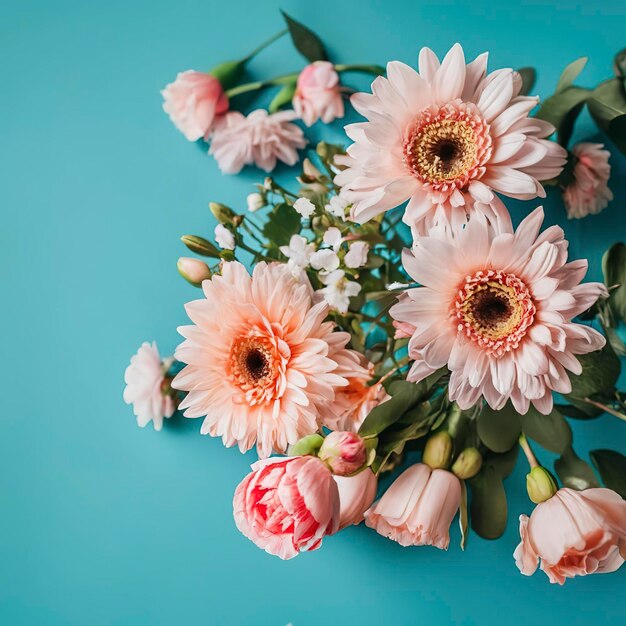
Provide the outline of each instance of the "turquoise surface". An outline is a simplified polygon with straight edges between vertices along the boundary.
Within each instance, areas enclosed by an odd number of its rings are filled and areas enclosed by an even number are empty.
[[[176,418],[160,433],[137,427],[130,409],[122,403],[123,371],[140,342],[157,338],[162,352],[171,353],[177,342],[176,326],[185,322],[183,303],[198,294],[177,276],[175,261],[184,251],[177,237],[186,233],[210,233],[214,224],[206,203],[216,199],[240,208],[260,173],[249,171],[238,177],[221,177],[214,162],[179,135],[162,112],[159,91],[180,69],[203,69],[240,55],[282,27],[277,3],[242,0],[231,3],[185,0],[85,2],[80,1],[3,2],[0,8],[0,61],[2,84],[0,103],[0,272],[2,291],[2,398],[0,420],[0,625],[177,625],[448,624],[624,624],[626,571],[571,581],[563,588],[549,585],[543,573],[527,579],[518,574],[511,556],[517,541],[517,516],[532,509],[524,491],[522,463],[509,480],[510,523],[503,539],[489,543],[472,534],[465,553],[460,550],[456,525],[450,550],[403,549],[361,526],[326,539],[322,549],[286,563],[265,554],[238,533],[231,518],[231,494],[254,458],[222,447],[220,441],[198,435],[200,421]],[[415,61],[419,47],[428,44],[441,54],[459,40],[470,56],[489,49],[492,66],[538,66],[538,93],[549,94],[564,64],[587,53],[591,58],[581,81],[590,85],[611,74],[612,54],[626,45],[626,7],[620,2],[489,2],[485,0],[429,2],[304,2],[285,0],[281,6],[322,34],[338,62]],[[600,253],[613,241],[626,238],[626,158],[613,155],[615,200],[601,216],[565,224],[574,256],[590,256],[593,276],[598,278]],[[608,416],[574,426],[579,451],[611,445],[626,454],[626,424]],[[302,62],[284,40],[252,64],[258,74],[292,70]],[[557,199],[547,199],[548,222],[564,222],[564,211]],[[513,206],[516,220],[533,204]],[[587,122],[578,136],[591,137],[594,128]],[[340,137],[323,127],[313,134]]]

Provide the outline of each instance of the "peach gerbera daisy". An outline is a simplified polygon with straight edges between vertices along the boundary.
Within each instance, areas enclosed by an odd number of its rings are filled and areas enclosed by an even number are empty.
[[[243,453],[256,443],[259,455],[266,458],[272,451],[283,452],[302,437],[318,430],[322,418],[331,412],[336,390],[347,385],[346,375],[360,368],[357,353],[345,348],[350,337],[348,333],[335,331],[333,322],[324,322],[329,310],[325,302],[313,305],[311,285],[295,279],[288,265],[277,263],[257,263],[251,276],[241,263],[232,262],[223,264],[222,274],[203,282],[204,298],[186,304],[186,310],[194,325],[180,327],[179,332],[187,339],[176,349],[176,358],[188,365],[174,378],[173,387],[188,392],[180,406],[186,417],[205,417],[201,433],[221,437],[227,447],[238,444]]]
[[[510,69],[502,69],[486,74],[487,54],[482,54],[466,66],[461,45],[455,44],[441,64],[431,49],[423,48],[419,56],[419,72],[398,61],[387,64],[387,77],[377,77],[372,84],[372,94],[359,93],[352,96],[352,106],[368,120],[347,126],[345,131],[354,142],[338,163],[347,167],[337,175],[335,182],[342,187],[342,196],[353,203],[352,218],[361,223],[408,200],[405,221],[422,235],[434,224],[443,223],[455,229],[466,221],[467,214],[474,210],[484,213],[495,227],[508,219],[505,207],[495,199],[493,191],[523,200],[546,195],[540,181],[557,177],[566,161],[566,151],[555,142],[544,139],[554,132],[553,125],[527,116],[539,99],[519,95],[522,85],[520,74]]]
[[[466,227],[455,236],[441,228],[435,229],[431,237],[417,237],[413,248],[404,252],[403,265],[412,278],[423,286],[406,291],[407,296],[390,309],[392,317],[415,328],[409,343],[409,356],[415,360],[406,380],[417,382],[446,364],[450,370],[449,397],[463,409],[470,408],[483,396],[493,409],[501,409],[509,398],[519,413],[527,413],[530,401],[540,413],[548,414],[553,407],[552,391],[567,394],[572,390],[568,373],[581,374],[581,365],[575,356],[603,348],[605,337],[591,328],[571,321],[607,292],[601,283],[579,284],[587,271],[587,261],[566,262],[568,244],[560,227],[553,226],[538,234],[544,217],[541,206],[528,216],[516,230],[495,234],[482,215],[475,215]]]

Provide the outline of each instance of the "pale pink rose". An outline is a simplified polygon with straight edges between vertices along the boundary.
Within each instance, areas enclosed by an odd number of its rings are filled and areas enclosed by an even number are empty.
[[[419,234],[425,234],[434,225],[440,224],[457,231],[473,213],[484,214],[496,228],[510,220],[505,208],[494,192],[525,200],[546,194],[540,182],[559,176],[566,161],[566,151],[554,141],[546,140],[555,130],[549,123],[529,116],[539,99],[520,95],[522,84],[521,75],[509,68],[487,73],[487,53],[467,64],[461,46],[456,43],[441,62],[429,48],[422,48],[419,57],[419,72],[395,60],[387,65],[387,76],[374,79],[371,94],[359,93],[351,97],[352,106],[367,120],[346,126],[347,135],[355,142],[347,149],[347,156],[337,158],[337,163],[344,166],[335,179],[343,197],[352,204],[351,217],[360,224],[409,200],[403,220]]]
[[[377,477],[369,468],[353,476],[335,476],[333,477],[338,487],[340,503],[340,519],[339,528],[340,530],[350,525],[357,525],[363,521],[365,512],[372,504],[376,495],[377,487]]]
[[[233,502],[234,517],[238,529],[258,546],[270,554],[286,559],[292,558],[301,552],[314,550],[320,547],[323,537],[338,531],[340,515],[339,491],[330,471],[318,458],[310,456],[297,457],[275,458],[258,461],[252,465],[252,472],[245,477],[236,490]]]
[[[226,112],[229,105],[228,100],[219,81],[212,75],[197,71],[189,70],[178,74],[175,81],[167,85],[161,93],[164,99],[163,108],[177,128],[182,132],[189,141],[195,141],[204,137],[210,133],[215,117]]]
[[[357,432],[359,428],[371,410],[389,398],[381,382],[370,384],[374,378],[374,366],[360,355],[360,363],[351,372],[345,373],[349,384],[337,390],[333,407],[333,411],[324,418],[324,425],[334,430],[350,431]]]
[[[539,207],[525,218],[515,231],[511,227],[495,235],[483,215],[477,215],[457,235],[441,230],[416,239],[412,249],[403,251],[403,267],[420,287],[409,289],[390,310],[391,318],[416,328],[408,344],[409,356],[415,361],[407,375],[407,381],[418,382],[446,365],[451,372],[448,394],[464,410],[472,407],[483,397],[494,410],[500,410],[510,399],[518,413],[525,414],[531,403],[540,413],[549,414],[553,407],[553,392],[568,394],[572,389],[568,371],[578,376],[583,368],[576,356],[601,349],[605,343],[603,335],[588,326],[574,322],[574,318],[591,307],[599,297],[608,295],[601,283],[580,284],[587,270],[587,261],[567,261],[568,244],[560,227],[554,225],[539,233],[545,215]]]
[[[199,259],[186,257],[180,257],[177,264],[177,268],[180,274],[188,281],[193,284],[198,285],[204,280],[210,278],[211,274],[207,264]]]
[[[367,452],[364,441],[360,436],[353,432],[347,431],[333,431],[326,436],[318,453],[318,457],[327,464],[327,465],[335,475],[346,476],[353,474],[364,466],[367,460]]]
[[[569,219],[579,219],[591,214],[597,214],[605,208],[609,201],[613,199],[613,195],[607,184],[610,176],[611,169],[608,161],[610,154],[603,145],[583,142],[576,145],[571,149],[577,160],[573,171],[574,180],[563,190],[563,198]]]
[[[172,383],[175,388],[188,391],[180,406],[186,417],[205,417],[201,433],[221,437],[227,447],[237,444],[243,453],[256,443],[259,456],[267,457],[275,450],[281,452],[304,436],[314,433],[320,428],[322,417],[335,415],[334,401],[337,390],[348,384],[346,375],[359,367],[359,354],[345,347],[351,335],[336,330],[333,322],[325,321],[329,310],[325,302],[313,304],[311,286],[305,276],[295,278],[290,267],[283,263],[257,263],[251,276],[241,263],[234,261],[223,265],[221,275],[216,274],[201,284],[205,298],[188,303],[186,310],[194,325],[179,327],[179,332],[186,338],[176,350],[177,359],[187,364]]]
[[[232,111],[221,117],[216,121],[209,152],[215,157],[222,172],[229,174],[239,173],[244,166],[253,164],[267,172],[275,168],[278,160],[292,166],[299,160],[298,149],[305,148],[306,142],[302,130],[291,122],[297,117],[294,111],[283,111],[271,114],[261,108],[245,116],[240,112]]]
[[[606,488],[594,488],[581,491],[563,488],[548,500],[537,505],[530,517],[524,515],[520,516],[520,531],[521,541],[514,553],[516,564],[523,575],[531,575],[535,572],[541,559],[540,567],[547,575],[552,583],[563,584],[567,578],[596,573],[610,573],[620,568],[626,557],[626,502],[616,493]]]
[[[169,389],[169,381],[166,377],[167,370],[172,361],[162,362],[156,342],[144,342],[136,354],[131,357],[130,365],[126,369],[124,378],[126,385],[123,395],[124,401],[128,404],[132,404],[139,426],[144,427],[152,420],[155,431],[161,430],[164,417],[168,418],[172,416],[175,410],[175,404]]]
[[[417,545],[432,545],[440,549],[447,549],[449,544],[449,527],[460,505],[461,497],[461,487],[459,479],[450,472],[442,469],[431,470],[427,465],[420,463],[410,467],[402,473],[383,495],[365,514],[365,523],[382,535],[404,546]]]
[[[293,100],[293,106],[297,114],[308,127],[320,119],[325,123],[330,123],[335,119],[344,117],[344,107],[338,75],[334,68],[333,64],[327,61],[316,61],[303,69],[298,78],[296,90]]]

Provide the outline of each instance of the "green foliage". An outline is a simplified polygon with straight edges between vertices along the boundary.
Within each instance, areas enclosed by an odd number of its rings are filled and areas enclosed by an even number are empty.
[[[485,404],[478,416],[477,421],[477,431],[481,441],[492,451],[502,453],[507,451],[516,445],[519,436],[521,432],[521,427],[519,415],[510,403],[507,403],[502,410],[496,411]]]
[[[480,537],[487,539],[496,539],[502,535],[506,527],[508,511],[506,495],[501,476],[493,465],[486,462],[479,474],[468,481],[471,488],[471,503],[470,508],[471,526]]]
[[[220,250],[213,244],[207,240],[201,237],[193,235],[183,235],[181,240],[187,248],[193,252],[202,256],[216,258],[220,258]]]
[[[276,246],[288,245],[291,236],[298,233],[301,227],[301,221],[300,216],[293,207],[285,203],[281,203],[275,207],[274,211],[270,215],[268,220],[263,228],[263,234],[270,242]]]
[[[626,95],[623,78],[614,78],[601,83],[593,92],[588,102],[589,111],[600,128],[605,131],[621,152],[626,154]]]
[[[620,320],[626,322],[626,245],[623,243],[615,243],[604,255],[602,261],[602,265],[605,282],[610,291],[609,305],[615,317]]]
[[[532,67],[524,67],[517,70],[520,75],[522,79],[522,87],[519,95],[528,95],[534,87],[536,80],[536,70]]]
[[[606,487],[610,488],[626,499],[626,457],[618,452],[606,449],[598,449],[591,452],[590,456],[599,473]]]
[[[291,104],[296,88],[296,78],[293,81],[286,84],[278,91],[270,103],[268,108],[270,113],[275,113],[282,107]]]
[[[309,62],[328,59],[326,51],[322,42],[319,37],[308,28],[299,22],[290,17],[287,13],[281,11],[287,25],[291,37],[295,47]]]
[[[558,94],[563,92],[572,86],[573,82],[583,70],[587,62],[587,57],[581,57],[566,66],[562,73],[556,86],[555,93]]]
[[[520,416],[521,424],[522,429],[526,436],[532,439],[548,450],[557,454],[561,454],[571,446],[572,438],[571,430],[568,424],[561,414],[554,408],[549,415],[544,415],[540,413],[531,405],[527,413]]]
[[[602,393],[611,392],[614,388],[619,376],[621,367],[619,359],[608,342],[603,349],[587,354],[577,356],[583,368],[582,373],[578,376],[570,375],[572,386],[571,396],[575,398],[585,398]]]
[[[563,451],[562,455],[555,461],[554,466],[556,472],[563,485],[563,486],[578,490],[582,490],[599,486],[596,476],[589,464],[578,457],[571,446]]]

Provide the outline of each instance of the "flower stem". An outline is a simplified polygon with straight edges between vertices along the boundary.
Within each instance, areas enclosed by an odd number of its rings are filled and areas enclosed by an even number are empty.
[[[381,66],[377,65],[352,65],[338,64],[334,66],[337,72],[354,72],[367,73],[377,75],[381,75],[385,73],[385,68]]]
[[[273,86],[284,85],[297,80],[298,72],[294,72],[292,73],[283,75],[264,81],[256,81],[239,85],[226,91],[226,95],[230,98],[246,93]]]
[[[582,402],[583,401],[604,411],[622,420],[626,421],[626,414],[620,412],[606,405],[588,398],[582,398]]]
[[[250,60],[260,52],[273,43],[279,39],[284,35],[288,33],[288,29],[285,28],[274,35],[264,42],[258,46],[250,53],[241,60],[244,64]]]
[[[531,468],[539,467],[540,465],[536,458],[524,433],[521,433],[518,440],[519,444],[523,451],[526,457]]]

